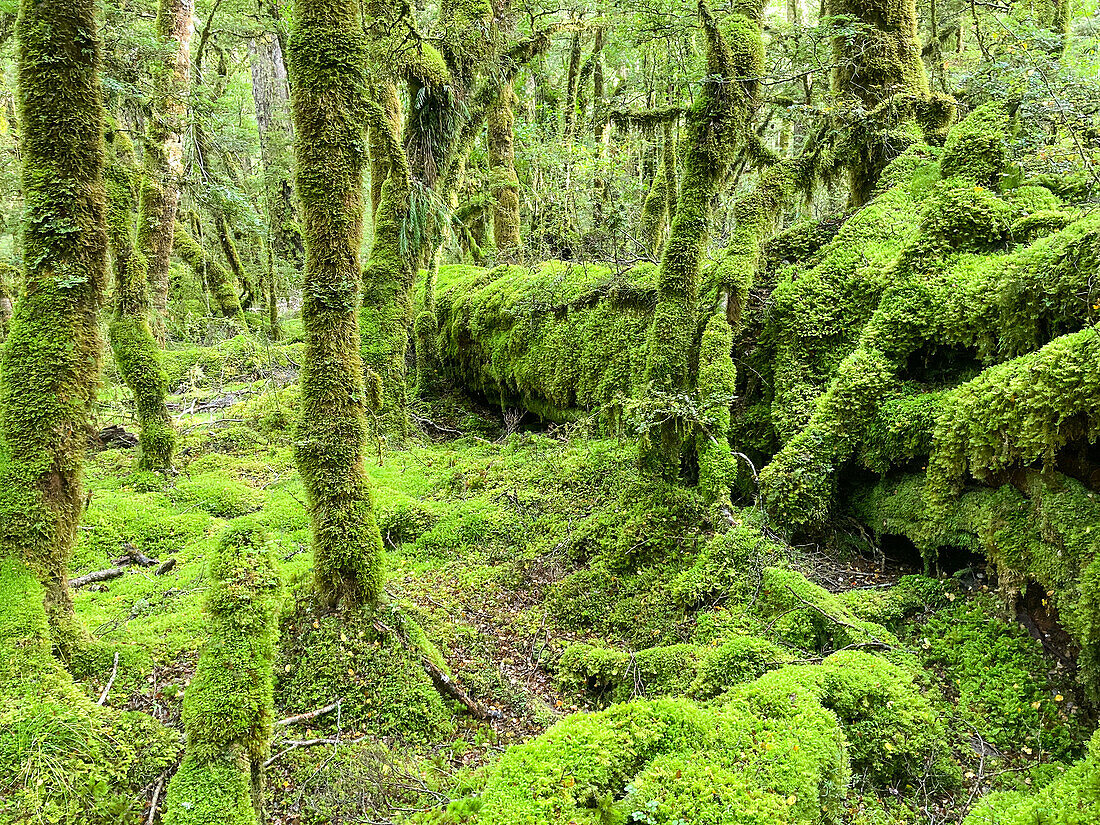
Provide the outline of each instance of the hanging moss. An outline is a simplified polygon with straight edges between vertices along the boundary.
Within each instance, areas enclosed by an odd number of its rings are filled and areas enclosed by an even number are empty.
[[[707,244],[711,201],[745,129],[759,96],[759,78],[763,73],[763,52],[758,7],[750,10],[751,17],[736,12],[720,27],[702,2],[699,9],[707,44],[707,74],[687,120],[683,177],[675,217],[660,265],[657,302],[648,336],[646,378],[650,393],[673,394],[687,390],[690,379],[689,355],[696,330],[695,305],[699,290],[700,271]],[[674,479],[680,473],[682,441],[686,434],[682,422],[670,415],[653,434],[643,437],[640,457],[644,467]]]
[[[134,398],[134,409],[140,428],[140,452],[138,466],[140,470],[165,472],[170,469],[175,446],[175,433],[166,405],[167,377],[161,364],[160,353],[148,322],[149,301],[146,280],[146,260],[134,247],[132,208],[135,198],[137,172],[131,140],[121,131],[113,130],[108,132],[113,151],[109,157],[105,173],[108,209],[107,214],[108,237],[114,268],[114,310],[109,332],[113,355],[122,377]]]
[[[238,293],[238,286],[231,272],[206,252],[181,223],[177,223],[174,235],[174,250],[195,273],[201,279],[209,285],[211,293],[223,317],[238,320],[244,328],[243,312]]]
[[[183,721],[187,736],[185,758],[169,785],[165,801],[165,825],[252,825],[263,821],[264,778],[262,765],[268,754],[273,720],[273,664],[281,595],[277,564],[263,528],[248,519],[231,523],[221,539],[210,569],[212,584],[205,607],[210,620],[210,636],[184,697]]]
[[[319,602],[326,610],[339,606],[350,610],[375,605],[383,593],[382,542],[375,519],[364,464],[366,434],[364,376],[358,321],[360,280],[359,253],[363,221],[362,176],[366,153],[363,131],[366,54],[358,3],[347,0],[309,0],[296,5],[290,49],[293,114],[296,134],[297,188],[302,208],[307,254],[303,285],[302,320],[306,343],[301,380],[301,409],[294,455],[309,498],[313,534],[315,585]],[[396,176],[386,178],[390,193]]]
[[[80,638],[68,586],[68,565],[83,501],[81,470],[90,415],[98,383],[101,349],[97,320],[106,274],[104,163],[104,115],[98,74],[100,61],[95,4],[78,0],[27,2],[19,18],[19,113],[26,221],[24,232],[24,295],[17,301],[0,373],[0,555],[29,564],[44,585],[47,610],[62,651],[69,650]]]

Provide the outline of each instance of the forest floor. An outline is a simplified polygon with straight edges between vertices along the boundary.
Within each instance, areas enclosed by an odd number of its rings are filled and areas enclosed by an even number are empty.
[[[299,344],[261,350],[230,341],[218,348],[170,353],[169,368],[178,390],[171,400],[182,436],[177,475],[167,483],[133,471],[135,449],[107,448],[90,452],[86,475],[88,498],[73,565],[73,577],[117,566],[114,561],[135,551],[155,562],[76,590],[76,611],[106,652],[81,682],[88,694],[118,708],[143,711],[179,729],[182,700],[207,632],[203,609],[210,555],[227,520],[248,515],[268,528],[290,597],[276,676],[276,717],[304,713],[340,700],[338,708],[303,722],[277,727],[269,769],[269,805],[272,823],[381,822],[438,818],[448,802],[478,789],[478,768],[496,760],[510,744],[531,739],[568,714],[639,696],[689,693],[681,675],[642,668],[643,651],[667,650],[674,667],[693,669],[732,635],[749,631],[780,653],[762,667],[819,662],[856,628],[885,628],[892,660],[904,664],[942,722],[954,775],[933,788],[913,779],[875,785],[856,775],[840,817],[847,823],[953,823],[988,790],[1036,787],[1059,775],[1081,754],[1092,721],[1074,694],[1071,675],[1013,620],[999,615],[995,587],[981,567],[969,567],[948,578],[926,579],[895,559],[871,552],[788,546],[770,538],[749,563],[716,561],[711,551],[718,529],[704,507],[687,495],[654,492],[638,482],[634,446],[626,440],[586,438],[576,430],[516,431],[491,412],[452,402],[416,412],[424,427],[399,448],[377,449],[369,466],[387,557],[387,588],[395,621],[416,623],[440,652],[454,680],[488,712],[482,721],[429,693],[402,694],[403,677],[348,643],[345,661],[309,669],[300,660],[315,651],[293,596],[309,591],[311,566],[309,521],[292,451]],[[812,582],[787,610],[754,608],[761,585],[744,582],[771,566],[799,571]],[[118,383],[109,374],[99,424],[133,428]],[[751,506],[732,515],[736,526],[759,517]],[[405,714],[402,700],[424,705]],[[161,790],[146,788],[146,807]]]

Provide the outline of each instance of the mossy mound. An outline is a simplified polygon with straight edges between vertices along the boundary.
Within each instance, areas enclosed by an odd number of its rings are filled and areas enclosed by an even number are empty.
[[[0,822],[24,822],[29,814],[62,825],[90,825],[139,822],[143,813],[138,798],[139,791],[177,761],[181,745],[177,735],[142,714],[117,712],[92,702],[51,655],[49,631],[43,606],[43,589],[27,566],[8,557],[0,563],[0,679],[0,772],[5,777],[0,802]]]
[[[1100,732],[1096,732],[1090,743],[1088,756],[1037,793],[1009,792],[992,794],[982,799],[964,821],[963,825],[1031,825],[1038,822],[1047,825],[1090,825],[1100,820]]]
[[[424,817],[422,821],[487,823],[605,823],[609,822],[826,823],[837,815],[854,765],[878,788],[921,780],[952,787],[958,779],[948,760],[938,716],[901,669],[876,656],[850,651],[829,656],[821,665],[784,667],[736,689],[718,704],[703,706],[686,699],[629,702],[598,713],[570,715],[534,741],[512,747],[474,782],[478,795],[453,802],[445,813]]]
[[[418,626],[395,607],[391,610],[383,608],[371,616],[341,616],[316,612],[310,596],[304,596],[282,620],[279,652],[275,669],[275,699],[277,707],[290,716],[341,701],[340,720],[343,730],[359,731],[380,736],[396,736],[419,742],[429,741],[451,730],[450,713],[419,660],[425,656],[446,673],[446,663]],[[335,718],[317,720],[318,727],[335,725]]]

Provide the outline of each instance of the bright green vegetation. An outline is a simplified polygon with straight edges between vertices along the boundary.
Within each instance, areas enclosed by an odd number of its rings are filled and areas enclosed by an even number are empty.
[[[232,522],[220,540],[209,571],[214,582],[207,598],[206,611],[210,619],[210,634],[186,693],[182,716],[187,738],[185,759],[169,785],[165,805],[166,823],[255,823],[262,818],[264,794],[263,761],[268,757],[273,718],[273,666],[276,636],[276,618],[281,602],[280,584],[275,559],[264,527],[253,521]]]
[[[0,825],[417,825],[1092,825],[1100,821],[1100,335],[1096,1],[954,4],[883,0],[541,6],[520,0],[297,0],[293,3],[27,1],[0,17]]]
[[[364,137],[361,116],[365,47],[357,5],[346,0],[322,0],[297,6],[290,61],[294,77],[293,112],[296,130],[297,190],[301,203],[306,254],[302,319],[306,343],[301,380],[301,409],[296,437],[296,460],[309,498],[313,532],[315,588],[322,607],[350,610],[375,606],[382,596],[381,545],[364,468],[366,443],[366,397],[359,343],[358,309],[360,289],[359,243],[363,217],[362,186]],[[330,118],[330,109],[341,114]]]

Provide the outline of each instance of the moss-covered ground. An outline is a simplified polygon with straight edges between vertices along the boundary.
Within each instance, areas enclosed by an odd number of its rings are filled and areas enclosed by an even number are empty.
[[[1095,803],[1095,755],[1084,759],[1093,720],[1070,675],[1001,606],[983,569],[939,580],[819,547],[790,547],[755,506],[716,513],[694,490],[640,479],[634,442],[587,438],[585,421],[532,433],[454,399],[414,410],[425,430],[400,450],[375,451],[368,467],[386,553],[386,606],[361,625],[315,611],[306,495],[292,459],[300,351],[290,319],[290,342],[277,347],[241,338],[166,353],[171,408],[180,436],[175,475],[138,472],[135,448],[89,452],[88,501],[73,560],[73,576],[108,568],[131,547],[172,567],[132,567],[122,576],[77,589],[75,610],[97,641],[71,669],[89,704],[98,700],[115,670],[103,713],[136,711],[157,721],[155,734],[119,743],[101,736],[84,756],[49,754],[7,734],[42,729],[26,723],[36,707],[4,699],[0,756],[4,800],[38,801],[43,821],[138,821],[164,790],[182,755],[183,703],[212,624],[206,612],[219,543],[230,520],[244,516],[266,533],[284,590],[274,664],[276,720],[339,703],[328,713],[274,729],[266,771],[266,809],[271,822],[694,823],[956,823],[977,803],[970,823],[1033,822],[1033,812]],[[133,428],[125,386],[108,370],[98,419]],[[417,656],[427,657],[485,711],[481,720],[434,686]],[[99,818],[71,814],[88,785],[105,800]],[[125,758],[105,773],[102,751],[123,746]],[[0,809],[0,821],[20,821],[11,806]],[[52,785],[50,764],[70,778]]]

